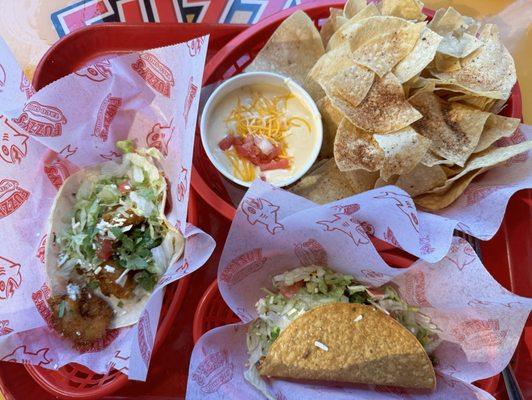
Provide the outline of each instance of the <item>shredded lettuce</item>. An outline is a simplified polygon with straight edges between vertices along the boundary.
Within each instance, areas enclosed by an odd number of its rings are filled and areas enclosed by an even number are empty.
[[[136,149],[131,141],[117,142],[117,147],[124,153],[121,162],[108,162],[103,165],[100,174],[92,174],[83,181],[75,196],[75,203],[71,212],[66,218],[69,223],[68,228],[57,234],[56,243],[60,250],[59,259],[60,269],[69,272],[76,268],[92,273],[108,259],[102,259],[102,243],[112,240],[112,261],[128,270],[141,271],[135,279],[141,287],[150,291],[168,264],[163,264],[164,260],[154,254],[153,249],[159,248],[168,234],[169,230],[162,216],[164,193],[166,186],[165,178],[153,162],[162,157],[156,148]]]
[[[440,341],[437,335],[439,329],[428,317],[420,312],[418,308],[409,305],[401,299],[393,287],[389,286],[382,287],[377,290],[372,290],[356,281],[353,276],[335,272],[325,267],[313,265],[305,267],[299,267],[273,277],[274,292],[265,289],[266,296],[258,301],[255,306],[259,317],[251,324],[247,337],[247,345],[249,357],[249,368],[245,376],[248,381],[264,394],[265,384],[256,369],[256,364],[267,354],[270,347],[284,329],[293,321],[307,311],[325,304],[340,302],[373,305],[383,310],[394,318],[414,334],[429,354],[437,347]]]

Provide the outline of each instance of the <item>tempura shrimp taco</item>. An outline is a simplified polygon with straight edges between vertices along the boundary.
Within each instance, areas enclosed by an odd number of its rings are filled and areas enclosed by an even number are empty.
[[[52,311],[52,321],[55,329],[79,347],[87,346],[103,337],[107,328],[123,327],[136,323],[149,297],[160,277],[182,254],[184,247],[184,239],[180,232],[169,223],[164,214],[167,197],[167,186],[165,176],[156,163],[161,156],[155,148],[135,149],[131,141],[117,142],[117,147],[124,153],[120,162],[110,161],[79,171],[68,178],[57,193],[49,220],[48,238],[45,254],[46,271],[52,295],[49,301]]]
[[[249,357],[249,368],[244,375],[248,381],[270,398],[261,376],[296,379],[343,382],[382,385],[434,390],[436,384],[434,368],[429,354],[439,345],[438,328],[416,308],[405,303],[390,285],[371,290],[357,282],[352,276],[334,272],[323,266],[309,266],[294,269],[273,277],[274,291],[266,290],[267,295],[256,303],[258,317],[250,326],[247,339]]]

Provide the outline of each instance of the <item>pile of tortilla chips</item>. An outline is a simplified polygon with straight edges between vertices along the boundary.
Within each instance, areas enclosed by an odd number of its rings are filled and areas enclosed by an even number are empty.
[[[418,205],[434,210],[444,208],[453,202],[477,175],[532,147],[532,142],[525,142],[503,148],[496,147],[496,140],[513,135],[518,128],[520,120],[496,115],[504,106],[516,81],[514,61],[500,40],[497,27],[490,24],[483,26],[473,18],[462,15],[452,8],[437,10],[432,20],[427,23],[420,0],[388,0],[367,4],[365,0],[349,0],[343,10],[333,9],[319,32],[306,14],[299,10],[282,23],[247,70],[267,70],[289,76],[304,86],[315,100],[322,115],[324,136],[319,165],[292,187],[292,191],[318,203],[332,201],[382,185],[395,184],[411,194]]]

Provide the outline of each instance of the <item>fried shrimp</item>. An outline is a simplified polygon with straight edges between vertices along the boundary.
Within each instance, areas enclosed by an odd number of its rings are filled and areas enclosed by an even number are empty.
[[[48,301],[52,311],[52,325],[60,334],[73,342],[77,348],[81,348],[88,347],[105,336],[106,330],[113,316],[113,311],[110,305],[103,299],[93,294],[88,289],[82,289],[77,296],[64,295],[51,297]]]

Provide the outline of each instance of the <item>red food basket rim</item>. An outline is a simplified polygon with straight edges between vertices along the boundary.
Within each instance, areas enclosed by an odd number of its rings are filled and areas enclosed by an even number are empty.
[[[234,51],[256,35],[277,25],[296,10],[309,11],[318,9],[339,8],[343,7],[345,1],[329,0],[297,6],[272,15],[245,30],[230,41],[212,57],[206,65],[204,74],[203,83],[208,82],[227,57],[232,57]],[[193,177],[191,184],[198,194],[212,207],[229,220],[233,219],[236,212],[236,207],[224,199],[214,191],[208,181],[197,170],[194,165],[192,173]],[[511,99],[509,112],[507,114],[511,117],[522,119],[522,101],[520,88],[517,81],[510,94]],[[434,16],[434,11],[425,7],[422,12],[429,17]]]
[[[128,376],[120,372],[113,372],[105,374],[96,374],[103,375],[100,379],[103,383],[95,385],[89,388],[80,389],[69,385],[65,379],[64,385],[57,383],[64,381],[54,379],[60,372],[29,364],[25,364],[25,368],[35,381],[44,389],[48,392],[59,398],[66,399],[81,399],[88,400],[97,399],[114,392],[124,386],[128,381]],[[160,316],[160,321],[156,335],[153,351],[154,354],[162,344],[168,333],[176,316],[184,302],[187,291],[190,281],[190,276],[188,275],[171,284],[177,286],[174,293],[170,304],[165,314]],[[188,221],[193,224],[198,224],[197,204],[194,191],[191,188],[190,193],[188,211]],[[87,374],[94,373],[89,369],[76,363],[66,364],[82,371],[87,371]],[[112,378],[108,378],[113,374]]]
[[[224,301],[219,291],[217,278],[207,288],[199,301],[194,315],[193,324],[193,341],[195,345],[200,337],[208,331],[205,325],[207,321],[212,322],[213,319],[218,318],[218,322],[223,322],[219,326],[225,325],[226,321],[218,314],[214,316],[209,316],[209,311],[212,305],[218,305],[225,306],[228,318],[233,313]],[[390,265],[405,268],[411,265],[415,261],[403,255],[399,254],[394,251],[389,252],[385,251],[380,253],[383,259]],[[479,381],[478,386],[482,389],[490,393],[494,393],[499,383],[500,375],[498,375]]]

